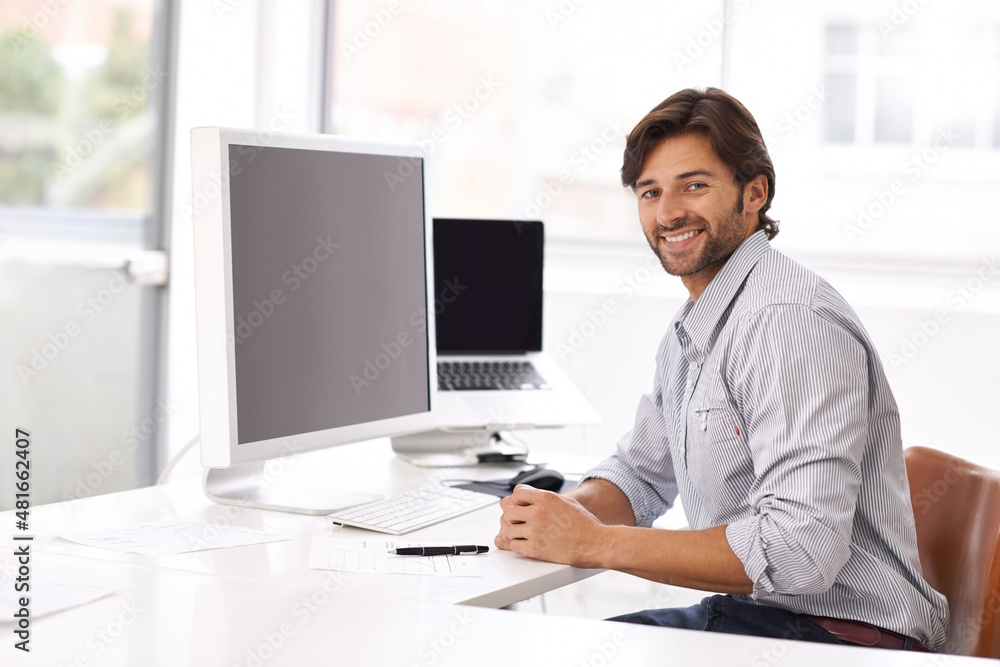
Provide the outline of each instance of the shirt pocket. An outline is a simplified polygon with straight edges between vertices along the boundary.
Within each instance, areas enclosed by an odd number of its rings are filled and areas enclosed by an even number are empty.
[[[719,512],[737,511],[747,506],[749,493],[754,481],[753,464],[746,442],[745,426],[733,406],[723,402],[711,402],[692,411],[688,431],[688,465],[692,478],[701,496]]]

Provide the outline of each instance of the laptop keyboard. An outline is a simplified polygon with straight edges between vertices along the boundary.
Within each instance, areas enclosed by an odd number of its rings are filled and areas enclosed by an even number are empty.
[[[551,388],[529,361],[438,361],[438,390],[543,390]]]

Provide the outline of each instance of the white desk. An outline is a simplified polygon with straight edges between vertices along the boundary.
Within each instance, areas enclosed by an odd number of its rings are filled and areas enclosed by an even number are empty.
[[[355,537],[376,535],[359,529],[335,527],[325,518],[215,504],[204,497],[199,480],[187,479],[168,484],[33,508],[30,523],[36,534],[33,551],[123,563],[146,565],[190,572],[316,587],[326,579],[328,571],[308,569],[312,537],[319,535]],[[346,590],[439,602],[501,608],[598,573],[539,561],[491,548],[490,553],[475,557],[482,573],[480,578],[394,576],[351,574],[344,583]],[[276,530],[297,536],[301,539],[235,548],[210,550],[153,558],[84,546],[50,536],[73,530],[119,527],[149,522],[173,520],[203,521],[212,524]],[[389,493],[398,492],[446,477],[477,475],[481,479],[509,477],[514,469],[494,466],[475,469],[421,470],[394,458],[386,443],[386,448],[345,447],[330,453],[333,462],[351,461],[339,471],[330,468],[331,484]],[[409,540],[460,544],[473,543],[492,545],[499,525],[499,504],[404,536]],[[14,525],[13,513],[0,514],[0,528]],[[0,532],[0,545],[10,536]]]
[[[600,667],[607,665],[809,665],[813,667],[841,667],[846,664],[875,664],[897,667],[995,665],[993,661],[658,628],[591,620],[544,616],[340,591],[318,598],[308,586],[184,572],[158,567],[43,554],[35,559],[36,575],[123,585],[125,590],[83,606],[32,620],[31,654],[13,649],[8,624],[0,623],[0,663],[6,666],[209,667],[240,665],[249,667],[353,665],[383,667],[423,665],[491,667],[544,664]],[[0,562],[9,561],[9,554],[0,554]],[[311,598],[318,601],[307,607],[303,602]]]
[[[589,665],[717,664],[834,666],[852,662],[919,667],[980,664],[977,660],[635,626],[599,621],[544,616],[484,608],[506,605],[583,578],[594,573],[536,561],[496,550],[478,558],[484,575],[479,579],[341,574],[307,569],[310,536],[338,531],[360,535],[367,532],[329,527],[322,518],[247,509],[221,508],[207,501],[194,479],[160,486],[31,509],[31,522],[38,536],[32,547],[32,581],[59,579],[81,583],[106,582],[120,586],[120,592],[72,609],[32,619],[32,654],[15,650],[11,624],[0,621],[0,665],[141,665],[145,666],[218,665],[478,665],[542,664]],[[153,558],[91,548],[44,536],[68,529],[112,527],[171,519],[222,521],[255,528],[276,528],[302,537],[290,541]],[[494,506],[414,534],[418,539],[491,543],[500,509]],[[9,572],[13,564],[9,528],[15,523],[12,511],[0,515],[0,567]],[[424,474],[395,461],[384,468],[393,488],[424,480]]]

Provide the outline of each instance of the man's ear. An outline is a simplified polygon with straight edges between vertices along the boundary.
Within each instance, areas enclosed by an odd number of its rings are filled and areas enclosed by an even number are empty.
[[[744,208],[745,212],[754,214],[759,212],[761,208],[765,205],[768,195],[768,183],[765,174],[760,173],[748,182],[744,190]]]

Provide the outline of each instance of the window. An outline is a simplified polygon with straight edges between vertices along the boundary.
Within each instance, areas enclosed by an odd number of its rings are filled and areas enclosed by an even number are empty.
[[[0,67],[6,73],[0,83],[0,110],[4,113],[0,149],[0,203],[9,207],[38,207],[80,209],[127,210],[148,216],[152,202],[148,149],[153,126],[149,103],[151,92],[163,82],[164,73],[151,67],[149,55],[153,4],[150,0],[133,0],[127,3],[87,2],[70,4],[26,2],[7,3],[0,43]]]
[[[159,163],[162,153],[158,130],[166,74],[154,48],[156,0],[76,0],[72,3],[10,0],[0,7],[0,215],[0,354],[6,373],[0,381],[0,422],[32,433],[32,501],[38,503],[79,498],[149,483],[153,473],[153,444],[171,406],[154,400],[159,289],[141,285],[123,268],[128,260],[152,259],[160,243],[157,207]],[[9,507],[12,499],[2,498],[0,508]]]
[[[997,105],[996,92],[986,82],[999,79],[998,30],[977,24],[965,15],[944,25],[896,26],[886,20],[861,25],[827,24],[825,31],[825,78],[832,99],[826,108],[825,140],[829,142],[876,143],[911,143],[918,139],[915,127],[918,117],[926,125],[948,126],[954,134],[953,146],[989,148],[995,132],[991,125],[990,113]]]
[[[779,170],[774,214],[790,219],[781,237],[784,247],[823,253],[877,253],[947,257],[976,255],[985,239],[1000,245],[1000,232],[971,213],[960,216],[976,231],[942,242],[937,236],[911,233],[932,228],[952,187],[972,188],[963,205],[972,210],[987,202],[989,185],[979,184],[998,163],[993,151],[1000,77],[996,8],[983,0],[964,0],[943,10],[918,3],[917,11],[869,6],[850,9],[833,2],[795,4],[795,22],[787,19],[789,3],[718,2],[668,6],[635,0],[621,3],[520,3],[414,1],[335,3],[328,131],[408,142],[431,159],[430,210],[431,215],[542,218],[552,239],[616,240],[639,246],[633,201],[618,179],[625,133],[654,105],[681,87],[719,85],[725,61],[727,88],[747,104],[758,120]],[[895,202],[883,216],[857,236],[848,228],[897,180],[914,193]],[[967,150],[985,151],[974,185],[957,186],[959,154]]]
[[[664,12],[660,4],[630,0],[612,3],[408,0],[390,3],[374,1],[335,4],[329,131],[407,142],[430,159],[429,213],[439,216],[515,217],[545,220],[549,237],[635,239],[634,199],[622,190],[618,175],[625,135],[637,119],[669,92],[717,76],[721,62],[723,3],[701,3],[683,12]],[[659,20],[622,20],[647,15]]]
[[[825,79],[832,100],[826,111],[826,140],[833,142],[910,142],[913,136],[913,95],[907,59],[914,56],[904,36],[882,32],[874,25],[856,25],[830,24],[825,29]]]

